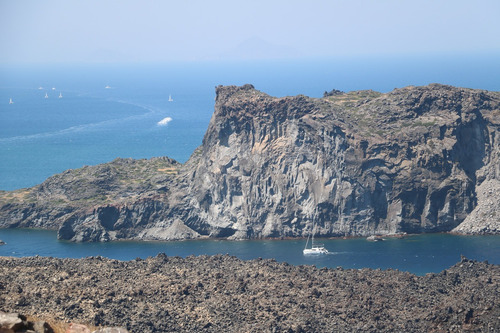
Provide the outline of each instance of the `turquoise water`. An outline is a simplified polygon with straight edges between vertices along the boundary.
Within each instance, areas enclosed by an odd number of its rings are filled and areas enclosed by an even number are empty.
[[[327,255],[314,257],[302,255],[305,240],[264,240],[242,241],[207,240],[164,242],[142,242],[74,243],[56,240],[56,232],[39,230],[0,229],[0,238],[7,244],[0,246],[0,256],[14,256],[19,257],[39,255],[44,256],[78,258],[98,255],[121,260],[131,260],[139,257],[144,259],[162,252],[170,256],[177,256],[227,254],[235,256],[241,259],[270,258],[295,265],[310,264],[320,267],[368,268],[397,269],[421,275],[431,272],[437,273],[460,261],[460,255],[480,261],[487,260],[491,263],[500,264],[500,236],[458,236],[446,234],[414,235],[403,239],[388,239],[378,242],[369,242],[362,238],[352,239],[326,239],[320,240],[331,253]]]

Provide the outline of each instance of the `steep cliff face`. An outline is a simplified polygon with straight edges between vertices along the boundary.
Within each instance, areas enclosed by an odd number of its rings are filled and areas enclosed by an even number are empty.
[[[369,91],[325,94],[324,98],[316,99],[303,96],[276,98],[256,90],[251,85],[218,87],[215,110],[202,144],[184,166],[168,160],[169,166],[154,170],[171,170],[173,164],[175,172],[145,181],[139,176],[134,184],[143,184],[140,191],[131,190],[129,196],[117,196],[112,182],[95,183],[94,189],[105,196],[106,201],[92,201],[84,207],[74,205],[76,199],[70,197],[63,179],[42,184],[28,196],[19,192],[3,194],[0,225],[58,227],[60,238],[78,240],[105,240],[125,238],[148,239],[175,239],[207,236],[241,238],[304,236],[311,232],[312,225],[316,224],[316,232],[324,236],[361,235],[450,231],[473,233],[498,233],[500,229],[499,197],[500,191],[500,93],[435,85],[423,87],[407,87],[385,94]],[[64,199],[55,211],[54,202],[40,199],[41,187],[53,197],[57,193],[64,193]]]
[[[304,96],[273,98],[248,86],[240,87],[218,87],[215,111],[204,140],[196,167],[188,173],[191,180],[188,192],[193,194],[192,203],[199,222],[192,227],[208,226],[208,233],[215,236],[256,237],[303,236],[310,232],[313,222],[318,228],[317,232],[323,235],[364,235],[403,232],[427,232],[448,231],[459,225],[477,205],[476,186],[486,179],[498,179],[498,147],[499,103],[498,94],[437,85],[399,89],[385,95],[370,91],[337,94],[320,99],[312,99]]]

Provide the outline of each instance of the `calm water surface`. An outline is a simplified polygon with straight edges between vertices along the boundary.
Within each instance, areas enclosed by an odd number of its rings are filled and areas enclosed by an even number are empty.
[[[437,273],[460,261],[460,255],[480,261],[487,260],[491,263],[500,264],[500,236],[460,236],[445,234],[434,234],[409,236],[403,239],[390,238],[379,242],[369,242],[362,238],[350,239],[322,239],[325,246],[331,253],[327,255],[315,257],[307,257],[301,254],[306,240],[263,240],[241,241],[207,240],[164,242],[134,242],[130,241],[101,243],[74,243],[56,240],[56,233],[52,231],[17,229],[0,229],[0,238],[8,244],[0,246],[0,256],[11,256],[20,257],[36,255],[58,257],[80,258],[99,255],[120,260],[131,260],[139,257],[143,259],[163,252],[169,256],[177,256],[227,254],[246,260],[257,258],[273,258],[281,262],[287,262],[294,265],[310,264],[319,267],[370,268],[397,269],[421,275],[431,272]]]

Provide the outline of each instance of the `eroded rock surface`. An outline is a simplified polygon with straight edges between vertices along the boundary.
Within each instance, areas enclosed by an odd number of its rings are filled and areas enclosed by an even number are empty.
[[[470,233],[497,233],[500,216],[498,208],[500,169],[500,93],[433,84],[425,87],[405,87],[384,94],[368,90],[345,93],[336,90],[319,99],[302,96],[275,98],[257,90],[252,85],[217,87],[215,110],[202,144],[183,166],[171,160],[163,160],[163,166],[147,167],[157,162],[141,161],[149,172],[129,175],[122,161],[117,173],[117,162],[87,168],[83,178],[78,178],[79,169],[52,177],[38,187],[1,194],[0,227],[23,226],[59,229],[59,238],[77,241],[127,239],[179,239],[205,237],[252,238],[273,237],[302,237],[308,235],[315,223],[317,235],[330,236],[456,231]],[[75,192],[82,182],[84,190]]]
[[[452,230],[454,232],[469,234],[500,234],[500,180],[496,179],[484,180],[476,189],[477,195],[477,205],[474,209],[459,226]]]
[[[0,258],[0,310],[28,314],[60,321],[87,323],[97,326],[118,326],[134,332],[385,332],[496,332],[500,330],[500,310],[499,296],[500,266],[463,259],[458,264],[438,274],[418,276],[405,272],[391,270],[319,269],[312,266],[294,266],[269,260],[244,261],[228,256],[171,257],[161,254],[153,258],[125,262],[98,257],[82,259],[28,258]]]

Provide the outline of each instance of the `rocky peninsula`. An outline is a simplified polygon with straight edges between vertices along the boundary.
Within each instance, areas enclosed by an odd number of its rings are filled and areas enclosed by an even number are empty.
[[[303,237],[309,235],[314,223],[320,236],[364,236],[400,233],[445,232],[499,234],[500,228],[500,93],[432,84],[424,87],[411,86],[384,93],[372,91],[330,92],[319,98],[300,96],[276,98],[259,91],[250,85],[216,87],[215,110],[201,145],[186,163],[181,164],[166,157],[143,160],[119,159],[109,163],[72,170],[51,177],[41,184],[28,189],[0,193],[0,228],[29,227],[57,229],[59,238],[76,241],[103,241],[124,239],[165,240],[211,237],[221,237],[235,239],[277,237]]]
[[[500,267],[483,262],[470,261],[464,258],[454,266],[439,273],[420,276],[395,270],[347,269],[319,269],[312,266],[293,266],[271,260],[258,259],[247,261],[228,256],[169,257],[161,253],[155,257],[124,262],[100,257],[91,257],[83,259],[62,259],[38,257],[13,258],[0,256],[0,311],[20,313],[53,322],[70,322],[98,327],[121,327],[131,332],[387,332],[492,332],[500,330],[500,309],[499,296]]]

